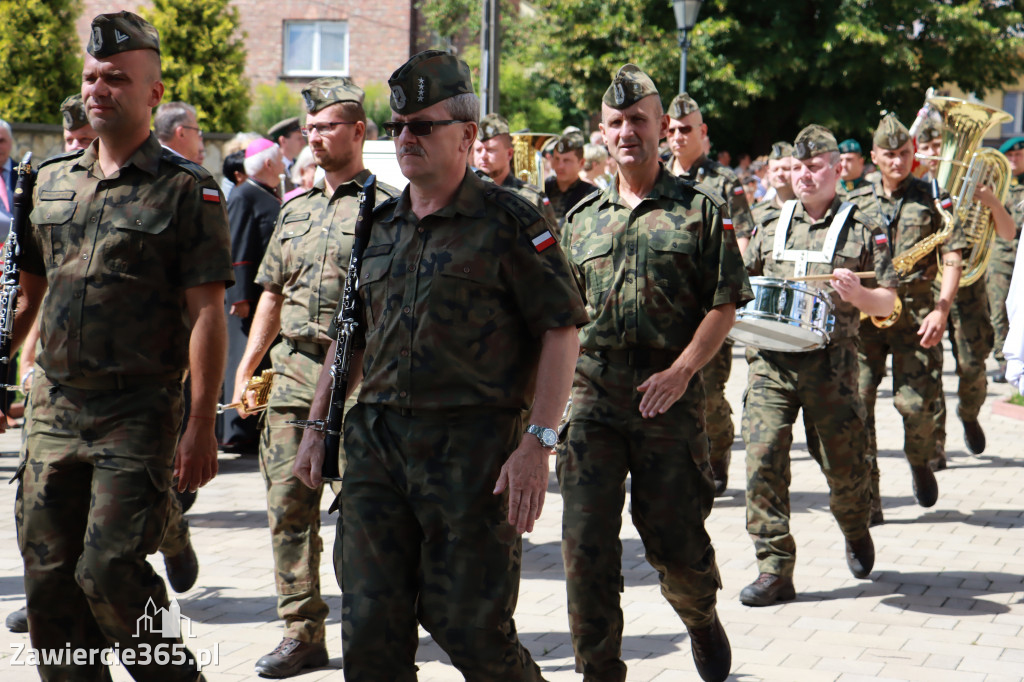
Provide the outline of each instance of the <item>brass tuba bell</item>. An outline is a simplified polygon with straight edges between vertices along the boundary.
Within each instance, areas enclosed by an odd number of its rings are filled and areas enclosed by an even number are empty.
[[[547,133],[532,133],[528,131],[511,133],[514,153],[513,158],[513,173],[515,178],[538,187],[543,187],[543,161],[542,150],[546,143],[558,135]]]

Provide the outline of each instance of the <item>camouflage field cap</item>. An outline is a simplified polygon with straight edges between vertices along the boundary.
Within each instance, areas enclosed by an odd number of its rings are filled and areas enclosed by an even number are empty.
[[[887,150],[894,150],[898,149],[906,144],[911,140],[909,132],[905,126],[892,114],[887,114],[880,122],[874,134],[873,139],[875,146]]]
[[[816,124],[811,124],[799,132],[794,142],[794,148],[793,157],[799,160],[806,160],[827,152],[838,152],[838,145],[833,134],[826,127]]]
[[[699,111],[699,107],[695,100],[686,93],[681,93],[674,97],[669,106],[667,112],[670,118],[679,120],[692,113]]]
[[[267,137],[275,142],[282,136],[287,136],[300,130],[301,125],[298,117],[292,117],[283,120],[277,123],[268,130]]]
[[[941,137],[942,131],[940,124],[931,118],[926,118],[918,132],[917,139],[918,143],[925,143]],[[1019,139],[1024,140],[1024,138]]]
[[[650,77],[634,64],[626,64],[620,68],[602,98],[603,103],[612,108],[620,110],[626,109],[645,97],[652,95],[658,95],[658,91]]]
[[[794,150],[792,144],[784,141],[778,141],[780,142],[773,143],[771,149],[769,156],[768,155],[769,160],[778,160],[790,157],[793,155]]]
[[[1024,137],[1014,137],[1003,143],[999,148],[1000,152],[1004,153],[1024,150]]]
[[[470,69],[465,62],[446,52],[435,50],[429,50],[416,54],[390,76],[388,84],[391,89],[390,104],[393,111],[402,115],[414,113],[457,95],[473,92]]]
[[[90,39],[86,51],[95,58],[99,59],[123,52],[145,49],[151,49],[160,54],[159,35],[155,27],[134,13],[123,11],[117,13],[101,14],[92,20]]]
[[[838,149],[840,153],[848,153],[863,154],[862,148],[858,141],[849,137],[848,139],[844,140],[838,144]]]
[[[343,102],[353,102],[362,105],[364,98],[364,91],[360,88],[348,77],[323,77],[310,82],[301,92],[306,109],[308,113],[315,113],[333,104]]]
[[[496,113],[490,113],[483,117],[480,122],[477,137],[479,141],[483,142],[503,134],[510,134],[510,128],[507,120],[503,117]]]
[[[563,135],[558,138],[554,145],[553,150],[559,153],[565,153],[576,150],[582,150],[586,142],[582,132],[573,131]]]
[[[60,108],[63,119],[63,126],[65,130],[72,131],[76,130],[90,123],[87,118],[82,98],[80,94],[75,94],[66,98],[62,103]]]

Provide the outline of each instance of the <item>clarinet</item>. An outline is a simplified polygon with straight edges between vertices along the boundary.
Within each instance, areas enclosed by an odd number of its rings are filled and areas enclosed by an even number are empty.
[[[31,166],[32,153],[28,152],[16,169],[17,177],[13,196],[11,224],[4,251],[3,271],[0,277],[0,388],[9,391],[19,390],[19,386],[6,383],[12,360],[14,325],[18,293],[20,289],[20,274],[21,240],[26,233],[32,206],[32,195],[36,175]],[[2,400],[5,409],[7,400]]]
[[[351,362],[355,351],[354,340],[362,305],[357,292],[359,272],[363,252],[368,242],[372,220],[371,216],[375,203],[376,175],[370,175],[363,186],[359,199],[359,209],[354,229],[354,239],[339,312],[335,320],[335,326],[338,333],[336,351],[330,370],[332,380],[330,401],[326,420],[294,420],[287,423],[324,432],[325,458],[322,467],[322,479],[328,481],[337,481],[342,479],[339,467],[343,414],[351,370]]]

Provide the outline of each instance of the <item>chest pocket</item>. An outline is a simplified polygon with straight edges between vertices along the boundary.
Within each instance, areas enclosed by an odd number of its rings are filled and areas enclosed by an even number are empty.
[[[833,270],[837,268],[847,268],[854,271],[858,271],[862,269],[862,264],[864,264],[864,269],[869,269],[866,262],[870,260],[864,253],[869,248],[865,245],[847,240],[842,245],[837,247],[833,256]]]
[[[393,257],[393,244],[380,244],[366,247],[360,267],[358,286],[360,296],[362,300],[368,329],[368,335],[382,326],[387,313],[388,283]]]
[[[614,278],[614,265],[612,257],[613,235],[601,234],[592,236],[571,245],[570,250],[573,260],[581,269],[585,279],[588,300],[595,300],[611,288]]]
[[[281,229],[278,235],[278,239],[284,243],[303,236],[307,234],[311,227],[311,215],[308,211],[304,213],[290,214],[284,218]]]
[[[498,262],[479,256],[469,258],[457,259],[446,264],[431,281],[429,298],[431,318],[444,324],[482,327],[493,321],[502,310],[502,297],[498,279]]]
[[[141,273],[173,254],[175,246],[172,241],[168,241],[170,235],[167,231],[172,218],[172,213],[160,209],[119,207],[105,213],[101,220],[101,225],[106,231],[102,236],[104,265],[112,272],[121,273]]]
[[[62,264],[68,249],[68,243],[71,238],[71,222],[77,207],[77,202],[61,201],[41,201],[32,211],[30,215],[30,221],[43,235],[43,247],[45,260],[47,267]]]
[[[649,251],[647,263],[647,279],[661,287],[672,287],[681,283],[684,273],[694,271],[693,259],[697,249],[697,237],[687,230],[663,230],[651,232],[648,239]]]

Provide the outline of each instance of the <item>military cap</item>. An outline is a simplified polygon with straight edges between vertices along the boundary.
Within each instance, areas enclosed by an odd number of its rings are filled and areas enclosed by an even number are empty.
[[[686,93],[682,93],[675,96],[670,104],[667,112],[670,118],[679,120],[692,113],[699,111],[699,107],[695,100]]]
[[[908,129],[891,113],[884,116],[874,134],[873,139],[874,144],[881,149],[892,150],[898,149],[910,141],[910,135]]]
[[[941,137],[942,131],[941,125],[932,118],[926,118],[919,130],[917,137],[918,143],[925,143]],[[1024,138],[1019,139],[1024,140]]]
[[[772,144],[769,156],[769,160],[778,160],[790,157],[793,155],[793,145],[784,141],[780,141]]]
[[[298,117],[292,117],[283,120],[277,123],[268,130],[267,137],[273,141],[277,141],[279,137],[291,135],[293,133],[300,130],[301,126]]]
[[[850,153],[863,154],[862,148],[857,140],[850,138],[845,140],[844,140],[838,144],[838,150],[842,153]]]
[[[159,34],[155,27],[134,13],[123,11],[117,13],[101,14],[95,17],[92,22],[90,39],[86,51],[95,58],[99,59],[123,52],[145,49],[150,49],[160,53]]]
[[[362,105],[364,98],[364,91],[360,88],[348,77],[323,77],[310,82],[301,92],[307,112],[315,113],[333,104],[343,102],[353,102]]]
[[[806,160],[818,155],[829,152],[838,152],[838,146],[834,135],[825,127],[815,124],[811,124],[799,132],[794,142],[794,148],[793,157],[799,160]]]
[[[507,120],[503,117],[496,113],[490,113],[483,117],[480,122],[477,136],[479,141],[483,142],[503,134],[510,134],[510,128]]]
[[[62,103],[60,108],[63,118],[63,128],[69,131],[73,131],[89,124],[86,114],[83,101],[80,94],[75,94],[66,98]]]
[[[638,101],[650,95],[658,95],[657,89],[650,77],[634,64],[626,64],[620,68],[603,96],[602,102],[612,108],[620,110],[627,109]]]
[[[574,131],[560,136],[554,144],[553,151],[560,153],[565,153],[576,150],[582,150],[586,142],[584,137],[581,132]]]
[[[391,75],[387,83],[391,89],[390,104],[393,111],[400,114],[411,114],[458,95],[473,92],[470,69],[465,62],[446,52],[435,50],[428,50],[416,54]]]
[[[1024,150],[1024,137],[1019,136],[1010,139],[1003,143],[999,148],[999,152],[1005,153],[1015,151]]]

